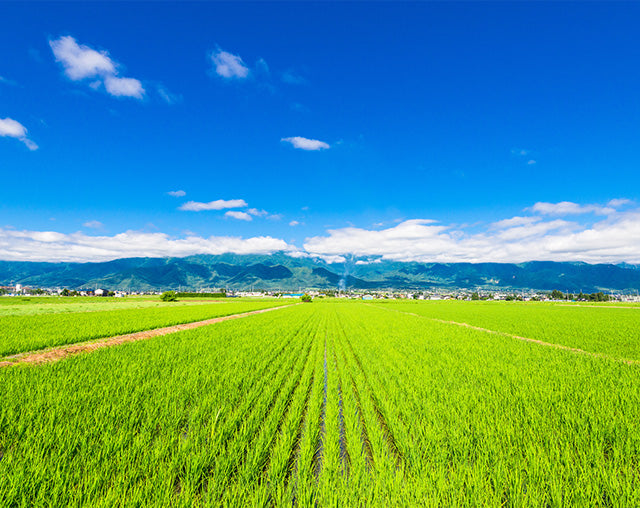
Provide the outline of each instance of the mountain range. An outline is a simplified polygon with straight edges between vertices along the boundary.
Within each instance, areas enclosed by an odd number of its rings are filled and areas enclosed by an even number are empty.
[[[206,288],[293,290],[313,288],[322,289],[411,289],[458,288],[559,290],[572,292],[617,291],[634,291],[640,288],[640,269],[634,265],[593,264],[570,262],[535,261],[515,264],[505,263],[433,263],[399,262],[376,259],[352,259],[343,263],[329,263],[317,258],[293,257],[283,252],[269,255],[198,255],[181,258],[130,258],[91,263],[63,263],[0,261],[0,285],[13,285],[17,283],[30,287],[82,289],[99,287],[104,289],[141,291],[170,289],[195,290]]]

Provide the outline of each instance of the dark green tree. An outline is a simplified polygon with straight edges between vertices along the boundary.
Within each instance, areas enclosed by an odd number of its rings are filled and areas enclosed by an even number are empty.
[[[175,291],[165,291],[160,297],[163,302],[170,302],[177,301],[178,297]]]

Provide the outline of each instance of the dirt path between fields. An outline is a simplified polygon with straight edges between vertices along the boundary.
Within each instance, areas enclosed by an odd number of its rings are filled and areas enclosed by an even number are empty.
[[[622,358],[614,357],[601,353],[585,351],[581,349],[559,344],[547,342],[537,339],[515,335],[509,333],[480,327],[463,322],[459,322],[448,320],[444,320],[421,315],[414,313],[379,307],[386,310],[430,320],[444,324],[454,325],[492,334],[516,339],[541,345],[571,352],[609,360],[618,361],[628,365],[640,364],[640,361]],[[376,306],[366,304],[369,306],[379,308]]]
[[[229,320],[242,318],[297,305],[297,304],[274,307],[214,318],[206,320],[187,323],[137,332],[91,341],[60,346],[44,350],[21,353],[5,357],[0,360],[0,368],[23,364],[39,364],[57,361],[68,356],[131,342],[142,340],[209,325]]]

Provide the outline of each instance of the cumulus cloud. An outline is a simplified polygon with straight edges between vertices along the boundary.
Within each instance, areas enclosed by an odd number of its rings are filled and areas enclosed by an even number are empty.
[[[73,36],[63,36],[58,39],[49,41],[50,46],[57,61],[62,64],[66,74],[69,78],[75,81],[91,77],[114,75],[116,74],[116,65],[111,59],[106,51],[97,51],[85,45],[79,45]]]
[[[243,79],[248,77],[249,73],[249,69],[245,64],[240,56],[219,49],[211,54],[211,59],[214,66],[216,74],[227,79]]]
[[[282,138],[281,141],[289,143],[295,148],[310,151],[314,151],[326,149],[330,149],[330,145],[323,141],[296,136],[297,137],[292,137]]]
[[[232,218],[238,220],[248,221],[252,221],[252,216],[248,213],[241,211],[227,211],[224,215],[226,216],[224,217]]]
[[[441,262],[522,262],[534,260],[567,261],[582,261],[592,263],[640,263],[640,209],[613,214],[592,224],[581,224],[560,219],[546,220],[539,217],[516,217],[491,224],[485,231],[469,234],[462,229],[423,220],[409,220],[384,230],[371,230],[352,227],[329,230],[327,235],[308,238],[304,244],[304,250],[312,255],[333,256],[366,256],[398,261]]]
[[[186,192],[183,190],[177,190],[173,191],[168,191],[167,194],[173,197],[182,197],[186,195]]]
[[[259,217],[263,217],[269,215],[267,211],[254,208],[251,208],[247,210],[247,214],[248,213],[251,215]]]
[[[289,222],[289,226],[295,227],[296,226],[300,225],[300,222],[295,220],[291,220],[293,221]]]
[[[209,202],[202,202],[190,201],[180,206],[178,210],[189,211],[193,211],[200,212],[198,211],[219,210],[233,208],[243,208],[248,206],[245,200],[241,199],[236,199],[226,200],[220,199]]]
[[[129,231],[112,236],[91,236],[80,232],[69,234],[47,231],[19,231],[0,228],[0,260],[77,262],[106,261],[126,257],[163,257],[170,256],[181,257],[198,254],[221,254],[225,253],[248,254],[268,254],[278,251],[294,252],[296,249],[283,240],[267,236],[245,238],[222,236],[200,237],[191,235],[184,238],[173,238],[163,233],[149,233],[134,231]]]
[[[107,51],[98,51],[88,46],[79,44],[73,36],[63,36],[57,39],[48,41],[57,62],[61,64],[67,77],[74,81],[79,81],[91,79],[89,86],[94,89],[98,89],[102,84],[110,95],[120,97],[130,97],[140,99],[144,97],[145,91],[141,82],[137,79],[119,76],[118,65],[109,55]]]
[[[535,203],[531,209],[534,212],[546,215],[575,215],[591,213],[599,215],[608,215],[614,213],[615,209],[611,206],[603,206],[595,204],[589,204],[583,205],[568,201],[558,202],[559,203],[539,202]]]
[[[38,145],[27,137],[27,129],[22,124],[15,120],[8,117],[0,120],[0,137],[8,137],[16,139],[22,142],[29,150],[34,151],[38,149]]]

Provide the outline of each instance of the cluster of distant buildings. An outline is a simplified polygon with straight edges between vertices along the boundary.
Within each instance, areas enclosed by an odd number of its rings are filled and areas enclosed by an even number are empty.
[[[199,294],[205,295],[213,293],[220,294],[224,293],[228,297],[247,297],[258,298],[262,297],[299,299],[305,294],[315,298],[334,297],[338,298],[368,300],[391,299],[440,300],[482,300],[505,301],[515,300],[522,301],[590,301],[589,295],[576,295],[568,293],[529,290],[525,291],[503,290],[496,291],[459,289],[452,290],[439,288],[427,291],[423,290],[317,290],[319,289],[291,291],[280,290],[250,291],[222,289],[207,289],[189,293],[190,297]],[[13,286],[0,286],[0,295],[11,296],[59,296],[124,297],[134,295],[160,295],[162,291],[111,291],[100,288],[81,290],[71,290],[64,288],[47,289],[26,287],[20,284]],[[610,293],[606,295],[607,301],[632,302],[640,302],[640,295],[636,294]]]

